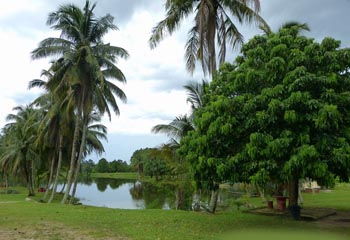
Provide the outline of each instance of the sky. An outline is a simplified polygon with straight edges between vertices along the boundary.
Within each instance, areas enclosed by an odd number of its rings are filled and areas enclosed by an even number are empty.
[[[104,42],[124,48],[129,52],[130,56],[127,60],[119,60],[116,64],[123,72],[127,80],[125,85],[118,84],[126,94],[128,99],[126,104],[119,102],[121,116],[112,116],[110,123],[106,117],[102,123],[108,127],[108,142],[104,143],[106,152],[100,156],[92,155],[88,157],[96,161],[104,156],[109,162],[117,158],[128,161],[135,150],[147,147],[156,147],[168,141],[167,136],[151,134],[151,128],[155,125],[168,123],[177,116],[185,114],[189,111],[189,106],[186,102],[186,94],[182,86],[191,81],[201,81],[204,77],[199,66],[193,76],[185,71],[184,50],[187,34],[193,20],[192,16],[183,21],[182,25],[175,34],[166,37],[155,50],[150,49],[148,42],[153,27],[164,18],[165,12],[164,8],[165,0],[96,0],[95,16],[103,16],[108,13],[114,16],[118,31],[111,32],[105,37]],[[56,10],[60,4],[72,3],[82,8],[86,0],[0,0],[0,7],[0,74],[2,82],[0,92],[0,128],[6,124],[6,117],[15,106],[28,104],[40,94],[40,90],[33,89],[27,90],[28,82],[39,77],[41,70],[48,68],[50,59],[32,61],[29,53],[36,48],[41,40],[50,37],[56,37],[60,34],[51,30],[46,24],[46,20],[49,13]],[[306,35],[320,41],[325,37],[329,36],[342,41],[342,47],[348,47],[350,43],[350,0],[261,0],[261,15],[273,30],[277,30],[282,24],[288,21],[295,21],[308,24],[311,30]],[[237,24],[246,41],[256,34],[261,34],[257,27]],[[232,63],[239,52],[228,49],[227,61]]]

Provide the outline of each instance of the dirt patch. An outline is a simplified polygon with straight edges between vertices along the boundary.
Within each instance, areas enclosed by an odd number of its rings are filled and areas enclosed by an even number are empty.
[[[35,226],[18,226],[17,228],[9,229],[0,229],[0,239],[3,240],[64,240],[90,240],[97,239],[100,237],[93,236],[96,234],[87,232],[82,230],[76,229],[71,228],[61,224],[52,222],[47,222],[45,223],[41,223]],[[121,237],[117,236],[109,237],[104,236],[99,239],[113,240],[111,239],[122,240],[128,239]]]
[[[301,221],[313,221],[313,223],[321,228],[326,228],[330,229],[334,227],[346,228],[350,228],[350,211],[337,210],[326,208],[308,208],[304,209],[301,209]],[[290,217],[290,214],[288,210],[284,211],[280,211],[275,209],[260,208],[258,209],[253,209],[246,212],[250,213],[257,214],[259,215],[276,216]]]
[[[316,225],[327,228],[339,227],[344,228],[350,228],[350,211],[341,211],[337,210],[335,215],[330,216],[326,217],[315,222]]]

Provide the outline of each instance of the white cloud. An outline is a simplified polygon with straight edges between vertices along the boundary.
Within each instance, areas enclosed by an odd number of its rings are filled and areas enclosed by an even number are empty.
[[[12,0],[10,1],[1,1],[0,14],[0,20],[16,15],[22,14],[24,12],[33,12],[35,11],[42,6],[42,2],[35,0],[31,0],[29,5],[27,0]]]
[[[199,65],[193,78],[186,72],[183,54],[188,27],[192,22],[192,17],[185,21],[182,27],[171,36],[167,36],[156,49],[150,50],[148,42],[152,29],[164,16],[164,2],[158,4],[153,0],[136,0],[120,1],[103,0],[97,2],[96,12],[101,16],[107,13],[122,13],[115,16],[120,30],[107,35],[105,40],[113,45],[122,47],[129,51],[130,57],[127,61],[121,60],[116,64],[124,73],[127,79],[127,84],[121,87],[125,92],[128,98],[128,104],[120,104],[121,117],[112,116],[112,123],[105,121],[110,133],[124,133],[130,135],[149,134],[151,127],[157,124],[170,122],[173,118],[188,111],[185,92],[181,88],[188,80],[192,79],[200,81],[202,77]],[[1,56],[0,60],[2,85],[0,93],[0,126],[4,125],[6,116],[15,105],[22,104],[28,104],[37,92],[32,90],[28,93],[27,86],[29,81],[40,76],[40,70],[47,68],[49,60],[31,61],[30,52],[37,47],[40,40],[59,34],[51,31],[45,24],[46,18],[49,12],[55,11],[60,4],[70,2],[83,6],[84,0],[60,0],[56,1],[34,0],[2,0],[0,4],[0,48]],[[286,3],[276,0],[261,0],[262,14],[274,30],[288,20],[305,21],[310,22],[312,36],[318,39],[327,35],[339,38],[347,45],[350,41],[349,32],[343,27],[349,21],[349,14],[345,13],[349,9],[350,1],[346,0],[337,0],[337,5],[328,0],[297,0]],[[258,32],[255,28],[244,27],[240,28],[246,39]],[[228,53],[232,62],[233,53]],[[131,153],[136,149],[130,149]]]

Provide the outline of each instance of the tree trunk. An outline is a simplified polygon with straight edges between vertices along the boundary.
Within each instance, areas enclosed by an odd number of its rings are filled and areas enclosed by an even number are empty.
[[[292,179],[289,183],[289,208],[291,215],[294,218],[292,219],[299,220],[300,218],[300,207],[298,204],[299,183],[298,179]]]
[[[62,159],[63,143],[63,136],[60,136],[59,143],[59,154],[57,166],[55,179],[53,187],[50,198],[48,201],[48,203],[51,203],[53,200],[56,193],[59,179],[61,168]]]
[[[31,168],[30,175],[31,191],[33,195],[31,196],[35,196],[35,173],[34,160],[31,160],[30,162]]]
[[[211,191],[211,195],[209,205],[209,212],[214,213],[215,213],[217,205],[217,202],[219,193],[219,189],[217,188]]]
[[[33,182],[31,178],[32,178],[32,166],[31,161],[29,161],[26,159],[25,158],[24,170],[26,181],[26,183],[28,191],[28,196],[35,196],[35,194]],[[23,155],[26,156],[26,152],[23,152]]]
[[[63,194],[64,191],[66,186],[68,174],[68,171],[66,171],[66,174],[64,180],[63,185],[60,191],[60,194]]]
[[[266,199],[264,188],[262,188],[258,185],[260,184],[255,184],[258,194],[259,192],[260,197],[262,200],[262,202],[266,202],[267,201],[267,197]]]
[[[74,203],[74,199],[76,192],[78,180],[78,177],[80,169],[81,163],[83,156],[85,146],[87,127],[87,123],[85,123],[83,127],[83,130],[81,142],[79,152],[78,158],[75,170],[74,177],[74,181],[73,179],[74,184],[72,193],[71,198],[69,204],[73,204]]]
[[[64,196],[61,202],[63,204],[65,204],[68,198],[71,188],[73,177],[74,172],[76,164],[77,156],[77,149],[79,134],[79,127],[81,111],[79,110],[77,116],[76,114],[75,128],[73,138],[73,144],[72,148],[70,166],[68,174],[67,183],[67,184]]]
[[[49,187],[50,188],[53,176],[55,161],[55,156],[53,155],[51,159],[51,164],[49,177],[48,182],[47,184],[45,193],[42,199],[42,201],[45,201],[47,199],[49,191]]]
[[[299,189],[298,191],[299,185],[299,181],[295,179],[292,179],[289,183],[289,206],[298,205],[298,195]]]

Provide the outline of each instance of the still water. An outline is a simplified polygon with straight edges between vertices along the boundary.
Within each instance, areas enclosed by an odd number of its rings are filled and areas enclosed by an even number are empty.
[[[109,179],[98,178],[79,183],[77,188],[76,197],[80,199],[80,203],[84,205],[88,205],[112,208],[131,209],[146,209],[150,208],[163,209],[173,209],[178,208],[176,195],[177,191],[174,186],[166,185],[156,185],[146,182],[141,182],[133,180]],[[183,199],[182,209],[187,209],[191,207],[192,198],[192,194],[188,192]]]
[[[76,196],[83,205],[87,205],[112,208],[129,209],[174,209],[191,210],[194,199],[198,199],[198,196],[194,194],[194,190],[191,186],[191,184],[176,184],[176,188],[174,185],[157,183],[157,184],[146,182],[140,182],[136,180],[108,179],[100,178],[86,180],[78,184]],[[236,195],[238,190],[232,189],[220,189],[218,203],[224,205],[233,200],[238,198],[241,194]],[[205,202],[209,199],[209,195],[203,194],[202,193],[201,202]]]

